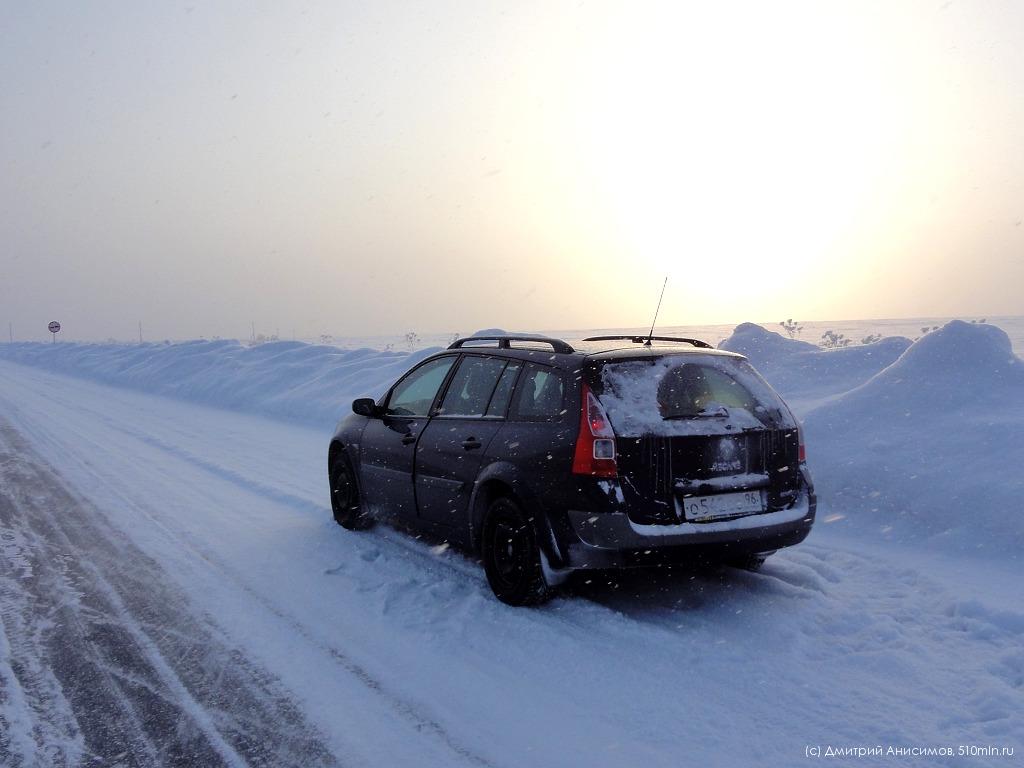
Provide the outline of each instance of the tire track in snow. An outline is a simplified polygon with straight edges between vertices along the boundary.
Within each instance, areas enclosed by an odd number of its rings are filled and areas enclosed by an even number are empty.
[[[0,494],[0,522],[6,535],[0,563],[3,633],[11,661],[0,678],[0,713],[9,736],[0,741],[0,763],[7,765],[193,765],[216,766],[339,765],[271,676],[253,666],[214,629],[193,618],[186,597],[169,587],[160,567],[102,521],[102,516],[66,491],[58,475],[33,455],[29,445],[11,426],[0,421],[0,470],[5,478]]]

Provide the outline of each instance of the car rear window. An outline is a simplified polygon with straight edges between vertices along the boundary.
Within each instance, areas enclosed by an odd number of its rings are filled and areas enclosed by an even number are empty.
[[[708,434],[725,434],[739,430],[764,428],[778,425],[788,412],[776,393],[745,360],[725,356],[664,356],[653,360],[630,360],[604,364],[600,378],[600,399],[617,434],[624,437],[655,435],[674,436]]]

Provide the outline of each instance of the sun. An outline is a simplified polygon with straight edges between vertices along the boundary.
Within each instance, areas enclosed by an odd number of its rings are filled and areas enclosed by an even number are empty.
[[[683,11],[666,3],[660,11],[615,32],[617,44],[600,84],[590,93],[587,139],[582,146],[605,204],[609,223],[634,256],[659,271],[685,279],[728,280],[736,298],[750,301],[770,294],[817,265],[841,243],[852,212],[868,196],[878,159],[884,92],[850,51],[849,33],[835,20],[800,17],[800,23],[751,3],[743,20],[729,17],[717,4]],[[808,24],[818,36],[808,37]]]

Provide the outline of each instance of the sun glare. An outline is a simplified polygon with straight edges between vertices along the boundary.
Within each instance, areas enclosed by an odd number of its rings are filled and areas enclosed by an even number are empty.
[[[617,47],[602,87],[591,94],[589,143],[583,145],[601,187],[611,223],[634,257],[667,274],[714,277],[727,275],[739,298],[754,299],[815,264],[836,245],[851,211],[864,199],[872,170],[870,159],[878,154],[881,91],[835,20],[819,20],[817,37],[808,39],[806,17],[799,22],[770,10],[731,18],[717,6],[706,6],[698,19],[667,4],[639,27],[615,30]]]

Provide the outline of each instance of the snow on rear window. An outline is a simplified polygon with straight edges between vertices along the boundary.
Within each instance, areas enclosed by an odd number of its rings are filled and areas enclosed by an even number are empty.
[[[726,434],[749,429],[765,428],[787,411],[768,384],[744,361],[733,358],[665,356],[653,362],[640,360],[606,364],[602,372],[603,393],[599,397],[618,436],[625,437]]]

